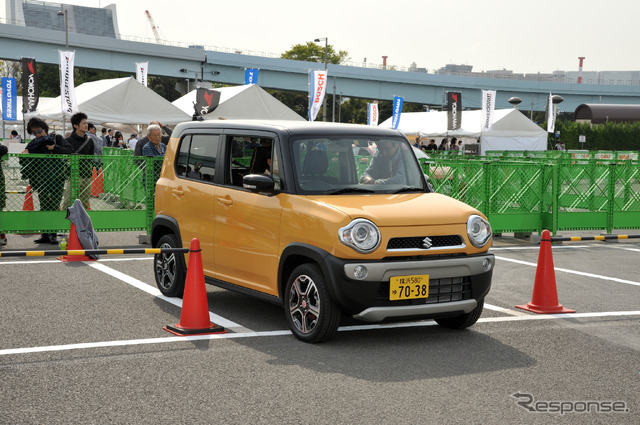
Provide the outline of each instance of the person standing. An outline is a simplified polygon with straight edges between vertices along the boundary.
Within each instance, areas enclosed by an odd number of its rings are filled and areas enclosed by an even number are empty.
[[[112,147],[118,148],[125,149],[127,148],[127,144],[124,140],[123,135],[120,131],[116,131],[113,139],[112,140]]]
[[[117,147],[115,146],[114,145],[114,138],[113,131],[112,129],[108,129],[107,134],[108,132],[106,139],[107,137],[107,142],[109,147]]]
[[[441,142],[439,146],[438,147],[438,151],[446,151],[448,147],[447,145],[448,143],[448,139],[444,138]]]
[[[137,135],[134,133],[133,135],[132,133],[128,141],[128,145],[130,150],[134,150],[135,152],[135,147],[138,141]]]
[[[70,135],[67,140],[73,148],[73,153],[79,155],[94,155],[95,151],[92,139],[87,136],[88,126],[87,115],[79,111],[71,117],[71,123],[73,127],[73,131]],[[83,159],[79,159],[79,178],[78,182],[79,198],[84,206],[85,210],[89,211],[89,202],[92,180],[92,174],[94,163],[93,159]],[[70,198],[70,182],[68,179],[65,185],[64,194],[62,204],[62,211],[71,206],[72,201]]]
[[[166,145],[162,143],[162,130],[160,126],[155,124],[153,124],[147,127],[147,137],[149,141],[142,149],[142,156],[160,157],[164,157],[166,148]],[[158,180],[162,164],[162,161],[154,161],[154,182]]]
[[[22,138],[16,130],[13,130],[12,129],[10,138],[14,140],[16,140],[21,143],[22,142]]]
[[[66,164],[61,158],[37,158],[21,157],[20,161],[23,178],[28,178],[31,188],[38,193],[39,202],[41,211],[58,211],[65,181]],[[31,154],[69,154],[73,152],[73,147],[60,135],[48,134],[49,128],[46,122],[38,118],[31,118],[27,125],[27,130],[34,138],[28,143],[22,153]],[[38,243],[46,243],[57,244],[57,233],[42,233],[41,237],[33,242]]]
[[[101,135],[100,137],[102,141],[103,145],[103,147],[109,147],[109,145],[107,135],[107,129],[103,127],[101,131]]]
[[[451,140],[451,143],[450,150],[458,150],[457,138],[453,137]]]
[[[434,139],[430,139],[429,143],[426,147],[426,150],[438,150],[438,148]]]
[[[88,137],[90,137],[94,145],[94,151],[95,155],[99,155],[102,156],[103,154],[103,145],[102,141],[97,135],[97,129],[93,123],[89,122],[88,125],[88,132],[86,133]]]
[[[161,143],[165,145],[167,144],[173,131],[169,127],[164,125],[158,121],[152,121],[149,126],[150,128],[153,124],[161,129],[161,134],[163,130],[167,134],[163,136],[161,135]],[[149,142],[148,135],[138,140],[136,144],[134,152],[134,156],[145,156],[142,152],[143,147]],[[149,127],[147,129],[147,135],[149,132]]]

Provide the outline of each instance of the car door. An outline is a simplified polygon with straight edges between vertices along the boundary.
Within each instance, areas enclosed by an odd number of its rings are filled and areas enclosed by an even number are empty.
[[[279,235],[281,208],[279,196],[251,192],[241,187],[231,173],[226,173],[225,183],[217,187],[216,193],[215,212],[216,228],[214,240],[214,253],[216,274],[218,279],[247,288],[272,295],[278,295],[277,280]],[[237,148],[238,140],[248,138],[236,136],[226,136],[224,143],[225,164],[230,166],[234,162],[233,155]],[[272,142],[275,150],[277,139],[271,134],[267,136],[259,138],[261,146],[266,146],[267,141]],[[272,154],[272,168],[277,169],[277,154]]]
[[[184,247],[189,247],[193,238],[198,238],[201,246],[203,267],[205,274],[210,275],[214,273],[214,256],[213,242],[215,227],[215,212],[214,203],[216,187],[213,182],[216,171],[216,165],[220,143],[220,134],[189,134],[182,138],[173,166],[176,177],[172,182],[172,204],[171,208],[180,225],[181,238]]]

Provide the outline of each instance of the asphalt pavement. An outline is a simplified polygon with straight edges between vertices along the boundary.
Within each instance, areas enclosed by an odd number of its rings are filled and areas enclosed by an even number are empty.
[[[535,314],[514,307],[531,301],[540,246],[507,234],[494,240],[492,251],[497,258],[493,282],[481,320],[468,330],[452,332],[429,321],[373,325],[344,317],[335,339],[321,344],[306,344],[295,339],[287,329],[283,308],[207,285],[210,319],[228,328],[227,334],[179,338],[163,330],[164,325],[179,323],[181,300],[162,297],[155,286],[151,255],[104,256],[95,262],[63,263],[51,257],[0,258],[1,311],[0,316],[0,424],[81,423],[150,424],[203,423],[230,424],[416,424],[505,423],[640,424],[640,239],[612,242],[568,242],[552,247],[558,302],[577,313],[565,314]],[[101,248],[150,247],[139,243],[139,232],[98,233]],[[58,249],[51,245],[34,245],[35,235],[8,235],[8,245],[0,250]],[[596,232],[561,232],[563,236],[600,234]]]

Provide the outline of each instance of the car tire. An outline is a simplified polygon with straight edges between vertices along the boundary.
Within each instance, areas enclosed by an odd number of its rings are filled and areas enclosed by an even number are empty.
[[[475,309],[468,313],[453,317],[434,319],[440,326],[451,329],[464,329],[469,327],[476,323],[480,317],[482,313],[484,304],[484,298],[478,302],[478,304]]]
[[[180,253],[162,253],[154,255],[154,273],[157,286],[163,295],[170,297],[183,297],[187,269],[185,263],[184,254]],[[157,244],[157,248],[178,248],[179,246],[175,236],[172,234],[168,234],[161,237]]]
[[[327,287],[326,280],[318,264],[308,263],[296,267],[288,277],[285,293],[285,301],[284,305],[287,322],[294,336],[305,342],[320,342],[331,338],[336,332],[340,322],[341,312],[333,301]]]

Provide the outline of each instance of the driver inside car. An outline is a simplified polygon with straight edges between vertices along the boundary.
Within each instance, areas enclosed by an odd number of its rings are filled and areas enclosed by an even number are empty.
[[[364,184],[407,184],[406,173],[403,161],[401,148],[399,143],[387,142],[382,141],[377,143],[377,151],[372,160],[370,165],[361,177],[360,182]]]

